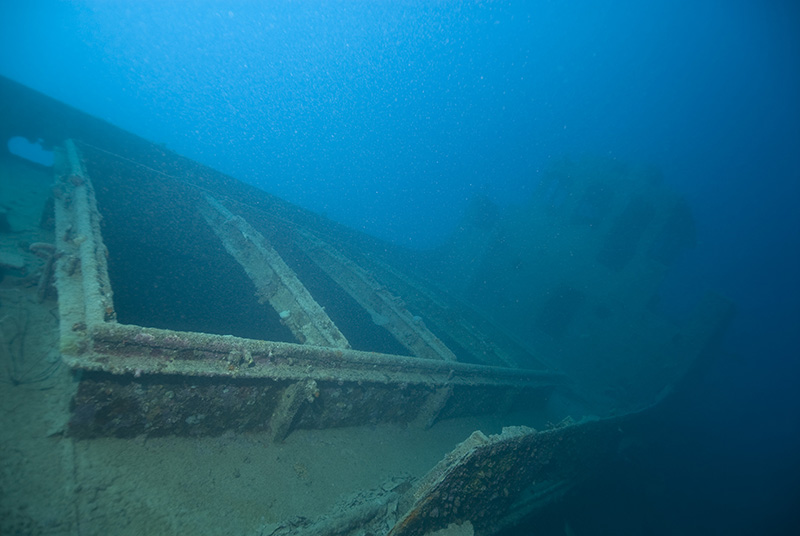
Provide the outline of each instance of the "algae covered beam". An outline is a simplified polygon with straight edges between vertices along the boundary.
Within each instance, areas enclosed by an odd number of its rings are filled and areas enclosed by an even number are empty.
[[[78,149],[72,140],[66,140],[63,148],[56,148],[56,181],[53,189],[56,233],[55,252],[51,257],[56,260],[55,277],[58,294],[61,337],[61,351],[66,354],[74,354],[78,348],[86,345],[86,333],[93,326],[116,320],[107,266],[107,250],[103,242],[100,227],[101,216],[97,208],[93,186],[85,169]]]
[[[401,294],[409,306],[426,319],[426,323],[436,330],[446,334],[466,351],[475,362],[496,366],[518,367],[521,356],[526,363],[535,363],[544,369],[544,365],[527,352],[522,346],[511,339],[507,334],[477,313],[462,300],[429,281],[424,281],[419,277],[404,272],[374,256],[362,255],[359,260],[362,266],[369,266],[379,279]]]
[[[316,264],[357,302],[363,308],[369,313],[374,323],[385,328],[404,346],[410,350],[416,357],[449,361],[456,361],[456,356],[440,339],[427,328],[421,318],[410,313],[401,299],[391,293],[369,273],[330,245],[303,229],[296,229],[295,242],[312,261]]]
[[[217,434],[229,429],[240,431],[269,431],[274,440],[280,441],[294,430],[337,427],[379,422],[417,423],[425,427],[438,419],[506,411],[510,400],[518,409],[543,402],[553,387],[564,381],[555,373],[484,366],[289,343],[244,339],[232,336],[175,331],[105,322],[90,330],[85,346],[64,357],[68,365],[82,370],[82,379],[73,407],[70,433],[77,437],[117,436],[130,438],[139,434]],[[107,415],[118,416],[109,422]]]
[[[90,330],[89,343],[78,352],[64,356],[68,364],[73,367],[119,374],[131,374],[138,370],[145,374],[175,374],[193,376],[247,378],[267,378],[275,380],[360,381],[401,385],[419,384],[433,386],[445,385],[496,388],[516,387],[525,388],[545,388],[563,384],[566,380],[560,373],[546,371],[504,368],[453,362],[447,362],[371,352],[249,339],[223,335],[168,330],[105,322]]]
[[[302,344],[339,348],[350,348],[349,343],[323,309],[314,299],[293,271],[283,260],[262,234],[257,231],[242,218],[233,214],[215,199],[206,193],[204,203],[199,204],[199,210],[227,250],[243,268],[254,284],[261,303],[268,301],[280,316],[281,320]]]

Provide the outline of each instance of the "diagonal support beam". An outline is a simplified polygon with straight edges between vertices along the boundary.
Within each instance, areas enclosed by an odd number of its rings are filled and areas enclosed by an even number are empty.
[[[242,218],[233,214],[215,199],[206,193],[204,202],[198,206],[200,212],[228,251],[244,269],[254,284],[261,303],[268,301],[279,315],[282,321],[302,344],[339,348],[350,348],[349,343],[323,309],[314,299],[293,271],[283,260],[262,234],[257,231]]]
[[[456,361],[456,356],[444,343],[425,326],[421,318],[413,316],[399,297],[393,295],[364,269],[325,242],[304,230],[298,228],[295,237],[295,242],[312,261],[316,264],[370,314],[374,323],[387,329],[396,339],[416,356],[422,358]]]
[[[466,303],[425,281],[406,273],[375,257],[363,257],[359,260],[360,264],[366,262],[369,269],[377,274],[377,277],[403,296],[408,305],[424,317],[435,330],[446,333],[448,337],[467,351],[476,362],[492,366],[518,367],[518,357],[523,356],[526,362],[536,362],[522,347],[511,341],[507,335],[495,327],[486,319],[472,312]],[[542,363],[536,365],[545,368]]]

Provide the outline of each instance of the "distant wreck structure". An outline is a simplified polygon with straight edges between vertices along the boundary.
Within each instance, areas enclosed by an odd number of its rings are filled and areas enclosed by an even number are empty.
[[[668,267],[695,238],[689,205],[667,188],[655,172],[606,161],[559,161],[540,181],[528,205],[502,211],[483,198],[474,202],[453,239],[434,253],[413,253],[355,232],[0,77],[0,137],[37,140],[53,153],[53,188],[42,219],[52,223],[55,240],[42,276],[41,291],[57,290],[61,356],[79,378],[67,433],[76,439],[170,435],[193,436],[261,432],[280,442],[295,430],[369,426],[389,422],[429,428],[441,420],[487,414],[505,423],[506,416],[535,412],[553,423],[540,432],[511,419],[501,434],[475,432],[424,477],[395,481],[320,519],[292,520],[264,529],[262,535],[359,534],[423,535],[437,532],[492,534],[538,513],[616,453],[626,434],[651,417],[661,401],[704,365],[732,315],[732,306],[720,296],[706,296],[689,319],[678,324],[658,313],[657,294]],[[595,415],[576,422],[567,416]]]
[[[671,322],[658,311],[659,290],[672,263],[696,241],[694,222],[687,201],[666,186],[658,170],[630,165],[605,158],[559,159],[543,172],[526,204],[501,212],[485,198],[475,198],[451,241],[444,247],[439,272],[448,274],[446,280],[455,294],[465,296],[513,333],[526,334],[526,346],[532,354],[553,358],[558,368],[580,383],[585,396],[592,392],[595,404],[633,411],[645,401],[652,401],[665,386],[664,379],[678,377],[692,362],[693,351],[685,346],[684,328]]]

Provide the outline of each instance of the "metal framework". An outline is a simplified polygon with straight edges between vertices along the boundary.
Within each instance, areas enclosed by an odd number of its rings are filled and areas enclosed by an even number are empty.
[[[293,427],[327,427],[386,421],[414,421],[428,427],[439,417],[508,410],[519,400],[536,400],[564,379],[554,372],[463,363],[403,302],[363,268],[305,228],[294,226],[294,243],[366,311],[373,323],[389,331],[413,356],[355,350],[265,236],[205,191],[196,197],[196,209],[225,248],[252,281],[259,304],[267,302],[298,342],[279,342],[117,323],[104,241],[93,183],[76,143],[69,139],[58,153],[56,198],[57,282],[61,320],[61,351],[70,367],[86,371],[77,396],[71,431],[78,436],[180,433],[216,433],[232,424],[238,429],[270,429],[276,439],[283,439]],[[119,377],[143,379],[135,385]],[[463,328],[453,338],[465,340]]]

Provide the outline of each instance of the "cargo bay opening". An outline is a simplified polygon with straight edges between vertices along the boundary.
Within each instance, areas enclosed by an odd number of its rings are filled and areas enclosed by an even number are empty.
[[[145,166],[100,150],[84,147],[87,165],[94,180],[103,237],[109,252],[108,263],[109,277],[113,286],[115,311],[119,322],[182,331],[192,331],[272,341],[297,342],[292,333],[281,321],[280,314],[268,305],[240,265],[227,251],[197,208],[205,194],[203,189]],[[252,225],[276,248],[282,248],[281,257],[288,262],[326,311],[346,333],[353,348],[407,356],[408,351],[372,322],[367,314],[299,251],[291,250],[291,227],[270,216],[267,208],[258,209],[239,202],[231,205],[245,209]]]
[[[423,317],[410,312],[405,302],[322,234],[287,218],[278,219],[246,202],[236,215],[206,189],[161,175],[145,182],[116,155],[69,139],[57,151],[55,198],[56,248],[60,253],[56,266],[63,353],[72,366],[87,370],[74,401],[73,433],[84,436],[180,433],[221,433],[233,424],[237,430],[269,430],[280,440],[294,427],[329,427],[389,421],[416,422],[428,427],[438,419],[469,414],[503,412],[546,398],[547,391],[564,380],[552,370],[511,368],[474,330],[451,330],[449,339],[462,338],[464,347],[481,347],[481,366],[462,362],[428,327]],[[451,319],[459,313],[451,307],[439,312],[431,303],[425,309],[434,325],[437,317]],[[319,296],[339,298],[319,304],[298,275],[314,282]],[[274,245],[283,243],[287,258],[303,260],[294,271]],[[127,303],[143,304],[118,307],[115,287],[119,284]],[[356,329],[342,333],[334,320],[337,316]],[[236,335],[226,327],[244,317]],[[371,334],[385,330],[396,342]],[[113,376],[121,374],[140,380],[132,383]],[[369,349],[354,349],[349,338]],[[125,200],[145,200],[133,208]]]

